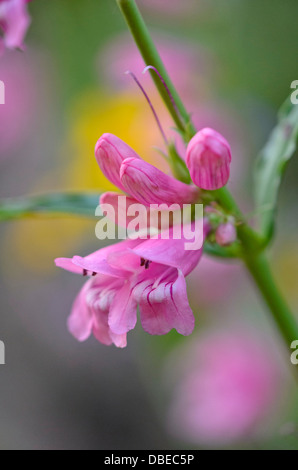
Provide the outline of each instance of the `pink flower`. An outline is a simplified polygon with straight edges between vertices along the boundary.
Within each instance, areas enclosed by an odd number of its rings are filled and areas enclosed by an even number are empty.
[[[177,359],[175,355],[175,378],[179,373],[179,384],[174,390],[174,395],[170,410],[169,421],[170,430],[178,437],[195,443],[218,444],[225,444],[250,434],[254,431],[257,424],[272,410],[274,402],[279,395],[279,371],[275,362],[276,358],[272,351],[268,352],[269,346],[262,341],[257,340],[255,336],[241,331],[227,332],[223,331],[210,334],[199,338],[184,354],[178,353],[182,365],[177,367]]]
[[[24,147],[30,135],[32,141],[35,142],[34,136],[36,132],[37,121],[40,122],[41,110],[48,106],[47,99],[47,91],[49,71],[42,58],[36,53],[30,50],[30,52],[25,54],[15,53],[6,54],[0,61],[0,79],[5,83],[5,105],[0,105],[0,160],[16,155],[21,147],[24,152]]]
[[[198,188],[181,182],[171,176],[167,175],[152,165],[138,158],[130,158],[124,160],[120,169],[120,176],[121,182],[127,192],[141,203],[148,206],[155,203],[158,204],[165,203],[170,205],[176,203],[183,205],[184,204],[192,203],[198,200],[199,194]]]
[[[219,245],[224,246],[230,245],[231,244],[236,241],[237,237],[237,234],[236,229],[234,224],[230,222],[227,222],[227,223],[219,225],[219,226],[216,231],[216,241]]]
[[[98,141],[95,148],[95,155],[100,168],[107,178],[120,189],[126,192],[138,202],[145,205],[164,203],[168,204],[177,203],[181,205],[195,202],[199,196],[198,188],[181,182],[172,177],[164,173],[150,164],[142,160],[130,147],[117,137],[111,134],[104,134]]]
[[[175,240],[162,240],[158,238],[143,241],[137,240],[126,240],[115,245],[104,248],[84,258],[76,256],[71,259],[65,258],[59,258],[55,260],[57,266],[76,273],[92,276],[84,286],[74,304],[68,323],[70,331],[78,340],[83,341],[89,337],[91,333],[103,344],[114,344],[119,347],[126,347],[126,333],[135,327],[137,319],[137,306],[139,305],[141,322],[144,330],[150,334],[166,334],[174,327],[181,335],[189,335],[194,329],[194,318],[187,299],[185,277],[197,266],[203,250],[185,251],[184,247],[185,239]]]
[[[189,169],[192,180],[199,188],[207,190],[216,190],[226,185],[228,181],[230,173],[231,153],[230,147],[227,141],[222,135],[210,128],[205,128],[197,133],[188,144],[186,154],[186,163]]]
[[[140,310],[141,322],[145,331],[151,334],[164,334],[175,328],[180,334],[189,335],[194,327],[194,318],[187,299],[185,277],[197,266],[202,254],[202,248],[186,249],[187,241],[184,228],[179,239],[173,237],[173,228],[169,230],[169,239],[162,239],[161,233],[148,240],[128,240],[102,249],[84,258],[76,256],[72,259],[62,258],[56,259],[56,265],[73,272],[94,276],[86,284],[75,302],[69,321],[69,329],[78,340],[85,340],[92,332],[100,342],[121,347],[126,346],[126,333],[135,327],[137,316],[137,305]],[[180,182],[162,172],[151,165],[141,160],[129,146],[111,134],[104,134],[96,144],[95,153],[97,161],[104,174],[121,189],[126,190],[130,196],[128,205],[138,202],[148,206],[155,203],[184,203],[194,202],[198,197],[198,189]],[[101,196],[101,203],[108,202],[115,208],[117,199],[116,193],[109,192]],[[190,225],[191,232],[195,233]]]
[[[28,14],[26,4],[30,0],[0,0],[0,29],[3,34],[3,39],[1,40],[2,46],[9,48],[7,49],[23,48],[23,44],[24,38],[30,23],[30,18]]]
[[[95,156],[98,164],[101,170],[107,178],[121,190],[125,191],[122,185],[120,177],[120,168],[123,161],[127,158],[139,158],[135,151],[124,142],[116,136],[112,134],[104,133],[97,142],[95,149]]]

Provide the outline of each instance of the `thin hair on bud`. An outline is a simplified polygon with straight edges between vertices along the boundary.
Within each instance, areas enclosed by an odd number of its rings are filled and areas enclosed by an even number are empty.
[[[180,115],[180,113],[174,98],[166,82],[161,74],[156,67],[152,66],[153,65],[149,65],[145,67],[142,73],[145,74],[148,70],[152,70],[156,73],[164,87],[168,95],[175,110],[178,115]]]
[[[168,145],[168,141],[157,114],[151,101],[148,95],[138,79],[134,73],[128,70],[124,73],[131,76],[138,86],[146,99],[152,111],[157,124],[166,145],[167,147]]]

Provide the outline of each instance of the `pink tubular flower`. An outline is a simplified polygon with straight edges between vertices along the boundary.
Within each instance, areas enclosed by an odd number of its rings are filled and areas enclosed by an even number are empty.
[[[126,191],[141,203],[145,205],[164,203],[169,204],[185,204],[194,202],[198,199],[199,193],[198,188],[183,183],[170,176],[165,174],[154,166],[138,158],[130,158],[124,160],[120,169],[120,179],[122,184]]]
[[[280,391],[279,386],[279,371],[274,354],[268,352],[269,346],[258,340],[252,335],[237,330],[233,332],[216,332],[200,338],[188,348],[183,357],[180,350],[181,369],[177,368],[177,361],[175,356],[175,377],[179,377],[179,383],[174,389],[174,397],[170,408],[169,421],[170,430],[178,437],[196,444],[202,443],[209,444],[226,444],[253,433],[258,423],[271,411]]]
[[[164,240],[157,238],[144,241],[136,240],[126,240],[115,245],[104,248],[84,258],[76,256],[71,259],[65,258],[59,258],[55,261],[57,266],[76,273],[92,276],[84,286],[74,304],[68,323],[70,331],[78,340],[83,341],[89,337],[91,333],[102,343],[108,345],[113,343],[120,348],[126,346],[126,333],[135,327],[137,316],[137,305],[139,305],[142,326],[147,333],[160,335],[167,333],[174,327],[180,334],[189,335],[194,329],[194,318],[187,299],[185,277],[197,266],[203,250],[185,251],[184,247],[185,239],[176,239]]]
[[[199,188],[207,190],[216,190],[226,185],[228,181],[230,173],[231,153],[230,147],[227,141],[222,135],[210,128],[205,128],[197,133],[188,144],[186,154],[186,163],[189,169],[192,180]]]
[[[133,197],[138,202],[145,205],[166,203],[167,204],[177,203],[181,205],[195,202],[198,198],[199,194],[198,188],[181,182],[172,177],[164,173],[150,164],[142,160],[130,147],[117,137],[111,134],[104,134],[98,141],[95,148],[95,155],[99,166],[106,177],[120,189]]]
[[[123,161],[127,158],[139,158],[135,151],[119,138],[112,134],[104,133],[97,142],[95,149],[95,156],[98,164],[101,170],[108,179],[119,188],[124,191],[120,178],[120,168]]]
[[[236,229],[233,223],[229,222],[222,224],[217,228],[216,233],[216,241],[218,244],[222,246],[226,246],[231,244],[236,241],[237,237],[237,234]]]
[[[0,0],[0,30],[3,34],[2,45],[10,49],[19,48],[23,49],[23,41],[28,28],[30,24],[30,18],[28,14],[26,4],[31,0]]]

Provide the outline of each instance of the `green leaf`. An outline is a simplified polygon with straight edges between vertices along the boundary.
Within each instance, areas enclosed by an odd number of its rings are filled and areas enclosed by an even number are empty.
[[[291,103],[289,98],[282,107],[278,115],[278,124],[273,130],[268,141],[257,160],[255,171],[255,197],[257,205],[257,209],[260,214],[259,219],[261,231],[268,240],[272,237],[274,230],[274,219],[281,180],[287,163],[294,153],[296,148],[298,133],[298,106]]]
[[[179,180],[187,184],[191,184],[191,178],[189,172],[189,171],[185,162],[179,155],[173,142],[171,142],[168,147],[169,156],[170,158],[169,162],[171,166],[174,176]]]
[[[95,216],[95,210],[99,203],[99,194],[81,193],[55,193],[22,198],[13,198],[0,201],[0,221],[24,218],[24,217],[65,215],[93,217]]]

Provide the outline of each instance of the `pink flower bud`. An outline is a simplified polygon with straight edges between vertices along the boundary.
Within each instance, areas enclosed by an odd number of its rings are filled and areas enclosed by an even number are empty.
[[[141,203],[148,206],[151,204],[186,204],[195,202],[198,198],[199,192],[198,188],[181,182],[170,176],[164,173],[150,164],[140,159],[132,158],[128,158],[121,164],[120,174],[121,182],[127,192]]]
[[[188,145],[186,155],[186,163],[189,169],[192,180],[199,188],[207,190],[216,190],[226,185],[228,181],[230,173],[231,152],[229,144],[224,137],[212,129],[206,128],[197,133],[191,140]]]
[[[216,234],[216,241],[219,245],[224,246],[230,245],[231,244],[236,241],[237,235],[236,229],[234,225],[230,222],[229,222],[225,224],[221,224],[217,229]]]
[[[122,184],[120,180],[120,168],[123,161],[127,158],[139,158],[136,152],[129,146],[119,138],[112,134],[104,133],[97,142],[95,149],[95,156],[98,164],[100,168],[106,177],[121,190],[125,191]]]

